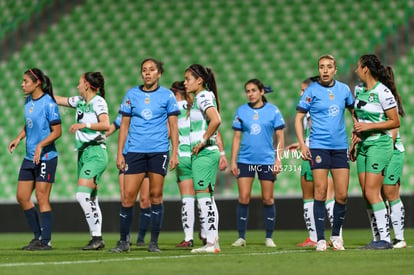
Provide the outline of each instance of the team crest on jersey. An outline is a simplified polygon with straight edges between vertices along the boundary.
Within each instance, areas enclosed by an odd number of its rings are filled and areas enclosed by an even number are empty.
[[[330,100],[334,100],[335,98],[334,94],[331,92],[329,95]]]
[[[319,164],[320,163],[322,162],[322,157],[319,155],[318,154],[315,158],[315,162]]]
[[[250,134],[252,135],[256,135],[260,134],[261,130],[261,128],[259,124],[252,124],[250,128]]]
[[[368,98],[368,102],[373,102],[374,100],[374,95],[372,92]]]
[[[141,116],[146,120],[150,120],[152,117],[152,113],[151,109],[144,109],[143,111],[142,109]]]
[[[33,122],[29,117],[26,121],[26,125],[28,128],[32,128],[33,126]]]
[[[146,97],[144,101],[146,105],[147,104],[150,104],[150,97]]]
[[[253,116],[254,121],[255,120],[258,120],[259,118],[259,116],[257,112],[255,112]]]
[[[30,113],[34,112],[33,111],[33,107],[30,107],[29,112]]]

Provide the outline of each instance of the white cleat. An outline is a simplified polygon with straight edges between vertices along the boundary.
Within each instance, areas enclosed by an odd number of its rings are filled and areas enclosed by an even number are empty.
[[[344,245],[343,247],[344,242],[343,244],[343,239],[339,236],[331,236],[330,241],[331,239],[332,246],[334,250],[336,250],[340,251],[345,250]]]
[[[207,244],[204,246],[196,249],[192,249],[191,252],[192,253],[219,253],[221,250],[219,245],[217,241],[215,244]]]
[[[271,238],[266,238],[265,241],[265,246],[268,247],[274,247],[272,248],[276,247],[276,245]]]
[[[245,247],[246,245],[246,240],[242,238],[240,238],[236,240],[232,245],[234,247]]]
[[[317,243],[316,247],[316,251],[326,251],[327,249],[327,245],[326,240],[319,240]]]

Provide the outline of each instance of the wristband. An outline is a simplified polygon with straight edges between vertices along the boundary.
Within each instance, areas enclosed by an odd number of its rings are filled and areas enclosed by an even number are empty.
[[[86,128],[91,128],[91,123],[86,123]]]
[[[206,139],[205,139],[202,137],[200,141],[200,142],[202,145],[206,145]]]
[[[221,151],[220,154],[220,156],[225,156],[225,151]]]

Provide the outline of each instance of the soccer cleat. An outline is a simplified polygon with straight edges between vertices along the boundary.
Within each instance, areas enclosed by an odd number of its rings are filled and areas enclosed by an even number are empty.
[[[246,245],[246,240],[242,238],[238,238],[235,242],[233,242],[232,246],[235,247],[245,247]]]
[[[302,247],[315,247],[317,244],[317,242],[313,241],[308,237],[304,242],[300,243],[299,243],[295,246]]]
[[[196,249],[192,249],[191,252],[192,253],[219,253],[221,250],[219,245],[217,241],[215,244],[207,244],[202,247]]]
[[[37,239],[32,239],[29,244],[23,247],[22,246],[22,250],[31,250],[28,248],[30,248],[36,245],[36,246],[40,245],[41,241]]]
[[[129,252],[130,250],[130,248],[129,241],[121,241],[121,240],[117,242],[117,246],[114,248],[109,250],[109,252],[114,253]]]
[[[393,247],[393,245],[391,243],[384,240],[380,240],[378,241],[372,241],[368,244],[367,245],[360,248],[360,249],[365,250],[375,250],[392,249]]]
[[[316,251],[320,251],[320,252],[328,250],[327,249],[327,244],[326,240],[319,240],[317,243],[316,247]]]
[[[407,245],[405,241],[405,240],[394,239],[393,242],[393,248],[406,248],[407,246]]]
[[[276,247],[276,245],[271,238],[266,238],[265,241],[265,246],[268,247]]]
[[[338,250],[340,251],[345,250],[344,246],[343,245],[343,241],[341,237],[339,236],[331,236],[330,240],[332,244],[332,246],[334,250]]]
[[[100,250],[104,248],[105,246],[104,242],[102,238],[103,237],[98,237],[94,236],[85,247],[82,248],[82,250]]]
[[[178,245],[177,243],[176,247],[186,248],[193,247],[193,245],[194,247],[193,240],[186,241],[185,240],[181,241]]]
[[[37,241],[39,242],[35,242],[25,250],[34,251],[50,250],[53,248],[50,245],[42,243],[41,241]]]
[[[161,252],[159,248],[157,243],[153,242],[150,242],[148,246],[148,252],[154,252],[158,253]]]
[[[203,245],[206,245],[207,243],[207,239],[203,237],[202,238],[201,232],[199,232],[199,236],[198,234],[200,240],[202,241]]]
[[[136,244],[138,247],[142,247],[145,246],[145,242],[142,240],[137,240]]]

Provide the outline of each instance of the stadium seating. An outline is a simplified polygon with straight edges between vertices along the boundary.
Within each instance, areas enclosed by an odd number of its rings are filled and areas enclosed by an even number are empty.
[[[101,71],[104,75],[111,120],[115,118],[120,102],[127,89],[140,83],[140,61],[150,55],[164,61],[165,71],[160,83],[168,87],[173,81],[182,79],[185,68],[192,63],[201,63],[214,69],[218,84],[223,122],[221,126],[227,153],[229,159],[233,132],[231,126],[234,112],[238,106],[246,102],[243,86],[249,78],[258,78],[275,91],[265,97],[280,108],[286,120],[292,122],[294,117],[300,82],[309,76],[317,74],[316,60],[321,54],[330,53],[337,57],[339,79],[349,72],[359,54],[374,51],[371,41],[375,41],[390,24],[401,25],[406,21],[406,10],[413,10],[413,1],[378,1],[374,3],[327,0],[322,6],[317,0],[305,1],[296,0],[228,1],[213,0],[209,1],[152,1],[104,0],[100,1],[86,0],[78,6],[21,50],[0,64],[0,73],[7,81],[0,82],[0,88],[4,95],[0,103],[2,121],[9,124],[2,131],[1,145],[5,148],[23,124],[22,112],[23,100],[20,89],[21,74],[30,67],[40,67],[52,78],[55,94],[70,96],[77,94],[76,86],[81,73],[88,71]],[[63,136],[58,142],[60,155],[57,178],[53,193],[55,200],[73,198],[76,190],[76,153],[69,149],[73,147],[73,137],[67,130],[75,118],[73,110],[61,108],[63,121]],[[15,191],[15,181],[25,146],[21,146],[8,160],[8,154],[3,154],[1,184],[11,188],[0,188],[0,198],[13,198]],[[115,166],[116,136],[107,138],[110,163],[102,181],[101,196],[109,199],[118,198],[117,171]],[[276,189],[277,195],[299,195],[299,172],[288,171],[279,176]],[[166,196],[178,197],[174,173],[167,175]],[[408,85],[414,84],[408,74],[403,74],[400,70],[399,82],[408,101]],[[401,59],[397,66],[410,73],[414,54],[412,50],[409,55]],[[295,141],[293,124],[287,127],[287,143]],[[350,192],[357,193],[359,188],[353,175]],[[296,170],[300,161],[289,159],[284,161]],[[401,131],[409,138],[411,129]],[[411,113],[405,120],[412,121]],[[253,192],[258,195],[258,184]],[[219,188],[224,186],[224,182],[219,182]],[[226,179],[235,179],[228,175]]]

